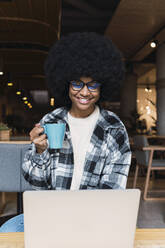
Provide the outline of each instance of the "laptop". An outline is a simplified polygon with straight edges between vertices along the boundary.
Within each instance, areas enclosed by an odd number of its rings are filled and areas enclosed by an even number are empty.
[[[128,190],[86,190],[72,191],[68,190],[64,191],[56,191],[52,190],[48,191],[28,191],[24,192],[23,197],[24,208],[25,248],[34,248],[38,247],[43,248],[122,248],[133,248],[136,225],[140,196],[140,191],[136,189],[132,189]]]

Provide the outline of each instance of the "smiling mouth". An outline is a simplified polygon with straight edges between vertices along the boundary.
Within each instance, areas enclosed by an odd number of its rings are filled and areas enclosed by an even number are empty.
[[[91,99],[79,98],[77,98],[78,102],[82,104],[88,104],[89,103]]]

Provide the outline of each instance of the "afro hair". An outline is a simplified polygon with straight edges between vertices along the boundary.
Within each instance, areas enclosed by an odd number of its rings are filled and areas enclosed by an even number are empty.
[[[109,101],[113,101],[116,93],[120,92],[120,84],[123,79],[124,75],[124,66],[122,57],[119,51],[109,38],[100,35],[92,32],[92,33],[85,32],[83,33],[72,33],[68,35],[63,37],[53,45],[53,46],[50,50],[44,66],[48,87],[52,95],[55,99],[56,105],[58,107],[65,106],[70,108],[71,104],[68,93],[69,89],[69,82],[72,80],[79,79],[83,76],[86,77],[90,77],[95,80],[101,83],[101,87],[100,96],[99,102]]]

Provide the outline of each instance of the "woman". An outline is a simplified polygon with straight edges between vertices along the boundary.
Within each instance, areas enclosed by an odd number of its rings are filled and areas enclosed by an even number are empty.
[[[37,123],[30,133],[32,144],[31,148],[26,154],[22,168],[25,179],[37,189],[63,190],[92,189],[125,189],[128,175],[131,158],[130,148],[127,133],[123,124],[115,114],[100,107],[101,102],[113,100],[115,91],[119,91],[120,83],[123,78],[124,68],[121,55],[110,39],[104,37],[94,33],[73,33],[59,40],[51,49],[45,65],[45,72],[50,90],[55,99],[56,104],[59,108],[45,115],[39,123]],[[49,149],[46,136],[43,132],[43,123],[63,122],[66,123],[66,131],[63,146],[60,150],[53,150]],[[23,231],[23,216],[17,216],[17,223],[21,224],[22,228],[16,229],[10,228],[10,231]],[[5,224],[5,231],[8,231],[12,220]]]

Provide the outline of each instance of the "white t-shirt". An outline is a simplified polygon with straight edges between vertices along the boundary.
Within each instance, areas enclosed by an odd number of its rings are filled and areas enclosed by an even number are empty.
[[[79,189],[83,172],[85,159],[86,152],[93,132],[100,113],[99,107],[97,106],[96,105],[94,112],[89,116],[85,118],[78,118],[71,116],[69,112],[68,115],[68,121],[70,129],[74,156],[74,168],[71,186],[70,190],[75,190]]]

